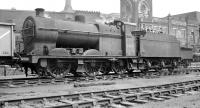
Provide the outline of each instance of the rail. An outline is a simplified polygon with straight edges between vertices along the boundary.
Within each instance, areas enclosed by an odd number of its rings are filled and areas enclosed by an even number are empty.
[[[16,108],[20,107],[45,108],[63,108],[61,107],[70,108],[89,108],[98,107],[102,108],[109,107],[113,108],[130,107],[134,107],[140,104],[144,104],[153,101],[157,102],[158,101],[162,101],[181,96],[185,94],[192,94],[195,92],[199,93],[200,85],[200,80],[193,80],[195,81],[191,81],[161,85],[144,87],[136,88],[120,89],[104,91],[94,92],[89,92],[76,94],[64,95],[51,96],[41,97],[21,98],[8,100],[0,100],[2,107],[5,108],[16,107]]]

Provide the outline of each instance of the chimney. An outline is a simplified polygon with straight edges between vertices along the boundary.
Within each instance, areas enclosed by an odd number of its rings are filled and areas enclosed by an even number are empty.
[[[42,8],[37,8],[35,9],[36,13],[36,17],[44,17],[44,12],[46,11]]]
[[[67,12],[72,13],[75,11],[72,9],[71,0],[66,0],[65,4],[65,8],[64,8],[63,12]]]

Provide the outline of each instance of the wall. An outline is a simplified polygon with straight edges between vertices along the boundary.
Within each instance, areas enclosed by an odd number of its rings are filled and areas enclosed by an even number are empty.
[[[152,18],[152,12],[153,14],[152,5],[152,0],[121,0],[120,3],[121,1],[120,5],[121,3],[120,10],[120,16],[123,21],[128,22],[134,23],[138,23],[138,21],[139,19],[143,21],[144,20],[151,20]]]
[[[146,30],[147,32],[151,32],[157,34],[168,34],[176,37],[180,42],[181,47],[189,48],[193,48],[193,44],[194,45],[198,43],[199,35],[198,25],[197,24],[193,24],[185,21],[176,20],[172,19],[168,20],[164,19],[154,18],[152,21],[148,22],[149,21],[140,22],[140,29],[142,30]]]

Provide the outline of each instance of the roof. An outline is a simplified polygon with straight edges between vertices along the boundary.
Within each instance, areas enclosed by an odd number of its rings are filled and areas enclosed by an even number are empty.
[[[194,12],[189,12],[175,15],[171,15],[170,17],[175,18],[177,20],[186,21],[187,20],[191,23],[200,23],[200,12],[196,11],[192,11]],[[166,19],[169,17],[167,16],[168,17],[163,17]]]
[[[0,25],[12,26],[16,25],[14,23],[10,23],[0,22]]]

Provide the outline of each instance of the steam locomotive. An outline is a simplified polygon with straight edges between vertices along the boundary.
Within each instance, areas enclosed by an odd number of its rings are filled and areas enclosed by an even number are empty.
[[[180,65],[180,63],[187,64],[187,61],[192,59],[192,50],[190,49],[181,48],[179,41],[175,37],[164,34],[156,34],[138,30],[137,24],[128,23],[120,21],[115,21],[110,23],[104,24],[99,23],[93,24],[84,23],[84,17],[77,17],[75,21],[66,21],[55,19],[47,18],[43,16],[43,10],[39,9],[36,14],[36,16],[29,16],[25,19],[22,30],[23,41],[24,45],[24,49],[23,54],[19,54],[18,57],[22,63],[27,64],[32,68],[34,68],[39,76],[49,76],[57,78],[63,77],[69,74],[72,74],[76,76],[84,73],[89,76],[95,76],[101,74],[107,74],[112,71],[118,74],[131,73],[135,70],[141,70],[141,72],[147,71],[153,69],[155,70],[166,69],[172,70]]]

